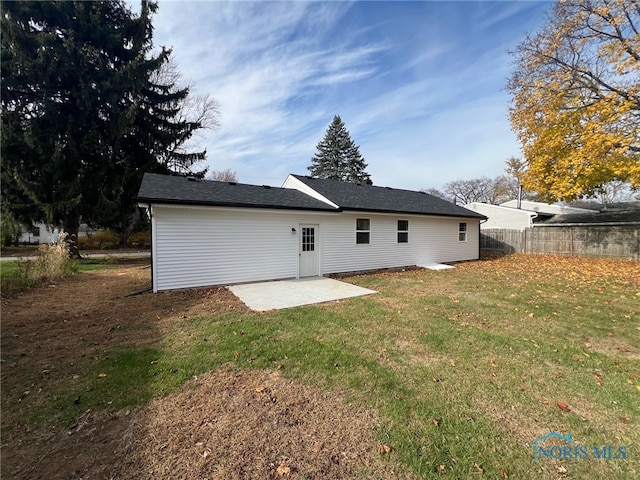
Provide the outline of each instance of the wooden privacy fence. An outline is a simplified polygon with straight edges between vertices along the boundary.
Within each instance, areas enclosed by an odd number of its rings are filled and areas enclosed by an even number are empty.
[[[640,261],[640,224],[624,225],[556,225],[538,225],[524,230],[492,229],[481,230],[480,241],[480,248],[484,250],[497,251],[508,253],[525,253],[569,255],[579,255],[627,259]]]

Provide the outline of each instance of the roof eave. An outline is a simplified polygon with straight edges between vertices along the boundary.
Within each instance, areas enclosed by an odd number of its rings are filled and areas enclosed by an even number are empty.
[[[202,206],[240,208],[272,209],[285,210],[334,212],[340,211],[332,208],[313,207],[293,206],[276,205],[254,204],[227,202],[215,202],[197,201],[173,199],[163,199],[142,197],[138,197],[137,202],[149,205],[179,205]]]
[[[443,217],[466,218],[476,219],[480,220],[485,219],[489,218],[480,214],[471,214],[467,215],[459,214],[437,213],[431,212],[415,212],[399,210],[368,209],[366,208],[357,208],[341,207],[342,211],[364,212],[409,215],[434,216]]]

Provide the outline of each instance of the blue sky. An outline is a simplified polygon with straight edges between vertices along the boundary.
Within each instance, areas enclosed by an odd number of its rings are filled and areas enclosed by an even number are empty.
[[[154,16],[154,44],[171,47],[180,71],[196,92],[212,94],[221,104],[221,128],[205,133],[199,142],[207,151],[211,170],[233,169],[243,183],[280,185],[288,173],[307,174],[307,166],[335,113],[340,115],[368,165],[374,184],[408,189],[439,188],[450,180],[502,174],[506,158],[520,155],[520,148],[508,122],[509,96],[504,88],[514,60],[506,51],[515,48],[527,32],[534,32],[543,24],[550,2],[536,1],[290,2],[262,2],[175,1],[159,0],[159,12]]]

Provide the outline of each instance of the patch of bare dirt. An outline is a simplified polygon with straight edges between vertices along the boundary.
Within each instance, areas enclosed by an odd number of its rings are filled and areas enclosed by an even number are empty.
[[[398,478],[398,474],[381,461],[374,438],[375,420],[370,413],[352,408],[336,395],[327,396],[320,390],[285,379],[278,372],[238,371],[228,368],[221,369],[193,380],[179,393],[155,400],[148,405],[134,410],[99,416],[80,422],[76,430],[50,438],[51,448],[38,457],[4,469],[7,478],[83,478],[138,479],[177,478],[184,479],[247,479],[294,478],[299,479]]]
[[[87,272],[67,278],[58,283],[32,289],[2,300],[2,381],[4,398],[7,387],[27,388],[34,383],[31,370],[47,371],[47,382],[53,382],[61,376],[73,372],[72,364],[80,359],[98,357],[106,350],[116,345],[131,347],[146,347],[160,345],[166,332],[173,326],[187,318],[201,315],[214,316],[219,312],[231,310],[249,311],[231,292],[224,288],[197,289],[169,292],[136,294],[150,287],[150,270],[147,264]]]
[[[73,377],[79,363],[96,360],[112,346],[143,347],[161,345],[164,335],[192,316],[212,316],[230,309],[249,312],[244,305],[224,287],[128,296],[150,286],[150,270],[144,264],[79,274],[52,286],[44,286],[2,300],[2,479],[132,478],[236,479],[311,478],[402,478],[380,453],[374,437],[376,422],[371,414],[346,405],[340,396],[288,380],[277,373],[222,368],[193,380],[180,391],[132,410],[97,414],[88,412],[69,430],[28,423],[30,400],[38,391],[43,398]]]

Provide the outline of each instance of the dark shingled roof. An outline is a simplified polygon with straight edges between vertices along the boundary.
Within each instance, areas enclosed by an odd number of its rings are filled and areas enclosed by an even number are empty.
[[[307,210],[336,211],[333,207],[296,190],[265,186],[259,186],[235,183],[204,180],[196,180],[185,177],[145,173],[138,194],[138,202],[145,203],[183,204],[197,205],[226,206]]]
[[[415,214],[485,219],[485,216],[429,194],[422,192],[406,190],[362,184],[349,183],[336,180],[318,179],[305,176],[292,175],[297,179],[339,206],[343,210]]]
[[[145,173],[138,195],[138,202],[143,203],[156,203],[288,209],[301,210],[340,211],[330,205],[294,189],[204,180],[197,180],[186,177]],[[421,192],[398,189],[294,175],[293,176],[339,206],[340,210],[444,216],[466,218],[487,218],[482,215],[431,195]]]
[[[627,210],[625,211],[604,211],[589,213],[568,214],[560,215],[556,215],[547,220],[539,223],[542,225],[559,225],[582,224],[640,224],[640,210]]]

